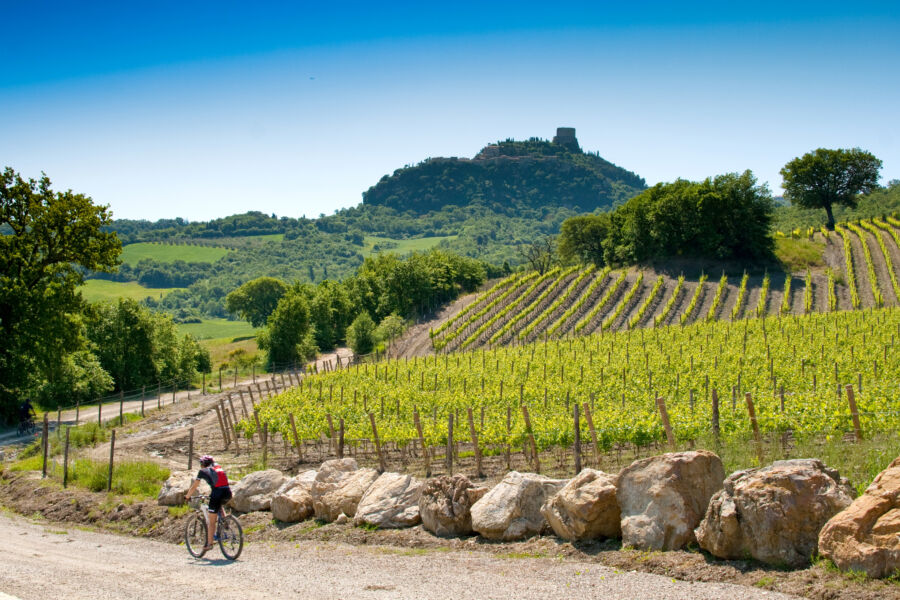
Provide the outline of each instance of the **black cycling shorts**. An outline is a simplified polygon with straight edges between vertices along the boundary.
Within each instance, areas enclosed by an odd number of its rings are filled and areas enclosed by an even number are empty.
[[[210,513],[218,513],[224,503],[225,503],[232,498],[232,493],[229,486],[218,488],[213,488],[210,495],[208,509]]]

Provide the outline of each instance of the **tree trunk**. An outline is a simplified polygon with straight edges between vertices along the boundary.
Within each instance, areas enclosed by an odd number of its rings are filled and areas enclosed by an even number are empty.
[[[825,209],[827,214],[827,221],[826,226],[829,231],[835,231],[835,222],[832,209],[832,205],[829,203],[825,205]]]

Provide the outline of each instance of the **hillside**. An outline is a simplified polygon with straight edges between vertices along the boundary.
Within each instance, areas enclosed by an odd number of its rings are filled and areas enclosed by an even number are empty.
[[[454,311],[452,317],[432,324],[432,345],[438,352],[449,352],[532,342],[536,340],[668,325],[685,325],[706,320],[732,321],[769,315],[796,315],[900,305],[900,220],[888,218],[845,224],[832,233],[815,232],[806,243],[818,249],[820,260],[801,270],[790,273],[711,273],[708,277],[694,272],[681,277],[649,268],[603,269],[573,267],[553,269],[544,274],[515,274],[480,295],[469,297],[470,302]],[[418,347],[407,339],[401,339],[396,347]]]
[[[601,158],[598,154],[584,153],[578,146],[572,129],[570,144],[555,143],[534,138],[524,142],[509,140],[486,146],[473,158],[430,158],[414,166],[396,170],[391,176],[387,175],[363,194],[363,205],[381,206],[423,214],[451,206],[481,205],[500,213],[525,208],[539,209],[550,206],[561,206],[580,212],[607,209],[630,198],[646,187],[642,178]]]

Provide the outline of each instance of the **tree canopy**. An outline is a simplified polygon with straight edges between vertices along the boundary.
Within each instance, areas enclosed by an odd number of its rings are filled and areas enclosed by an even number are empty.
[[[11,418],[22,396],[31,396],[46,402],[51,401],[68,388],[77,386],[68,378],[86,375],[91,392],[110,384],[96,370],[96,363],[83,353],[88,349],[80,317],[83,301],[76,288],[83,281],[82,270],[109,271],[116,265],[121,246],[115,234],[102,230],[112,222],[107,207],[95,205],[89,197],[69,191],[54,192],[48,177],[25,180],[9,167],[0,176],[0,228],[7,230],[0,238],[0,417]]]
[[[833,231],[835,223],[832,206],[837,204],[852,208],[856,206],[858,194],[871,192],[878,188],[878,177],[882,162],[872,154],[859,148],[847,149],[830,149],[820,148],[814,151],[793,159],[784,166],[780,172],[784,180],[785,197],[793,204],[806,208],[824,208],[827,214],[827,227]]]
[[[239,315],[255,327],[263,326],[276,307],[279,301],[289,288],[285,283],[272,277],[260,277],[245,283],[226,296],[226,308],[230,313]]]

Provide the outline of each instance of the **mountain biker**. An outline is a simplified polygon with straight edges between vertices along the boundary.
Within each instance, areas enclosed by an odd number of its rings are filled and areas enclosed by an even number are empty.
[[[19,417],[20,423],[24,424],[28,424],[33,423],[35,416],[35,412],[30,400],[26,398],[21,404],[19,408]]]
[[[200,485],[201,480],[209,484],[211,490],[208,507],[208,516],[207,541],[204,551],[211,550],[215,540],[214,536],[219,513],[223,504],[232,498],[232,494],[226,474],[223,468],[215,462],[212,456],[206,454],[200,458],[201,468],[191,486],[185,494],[186,502]]]

